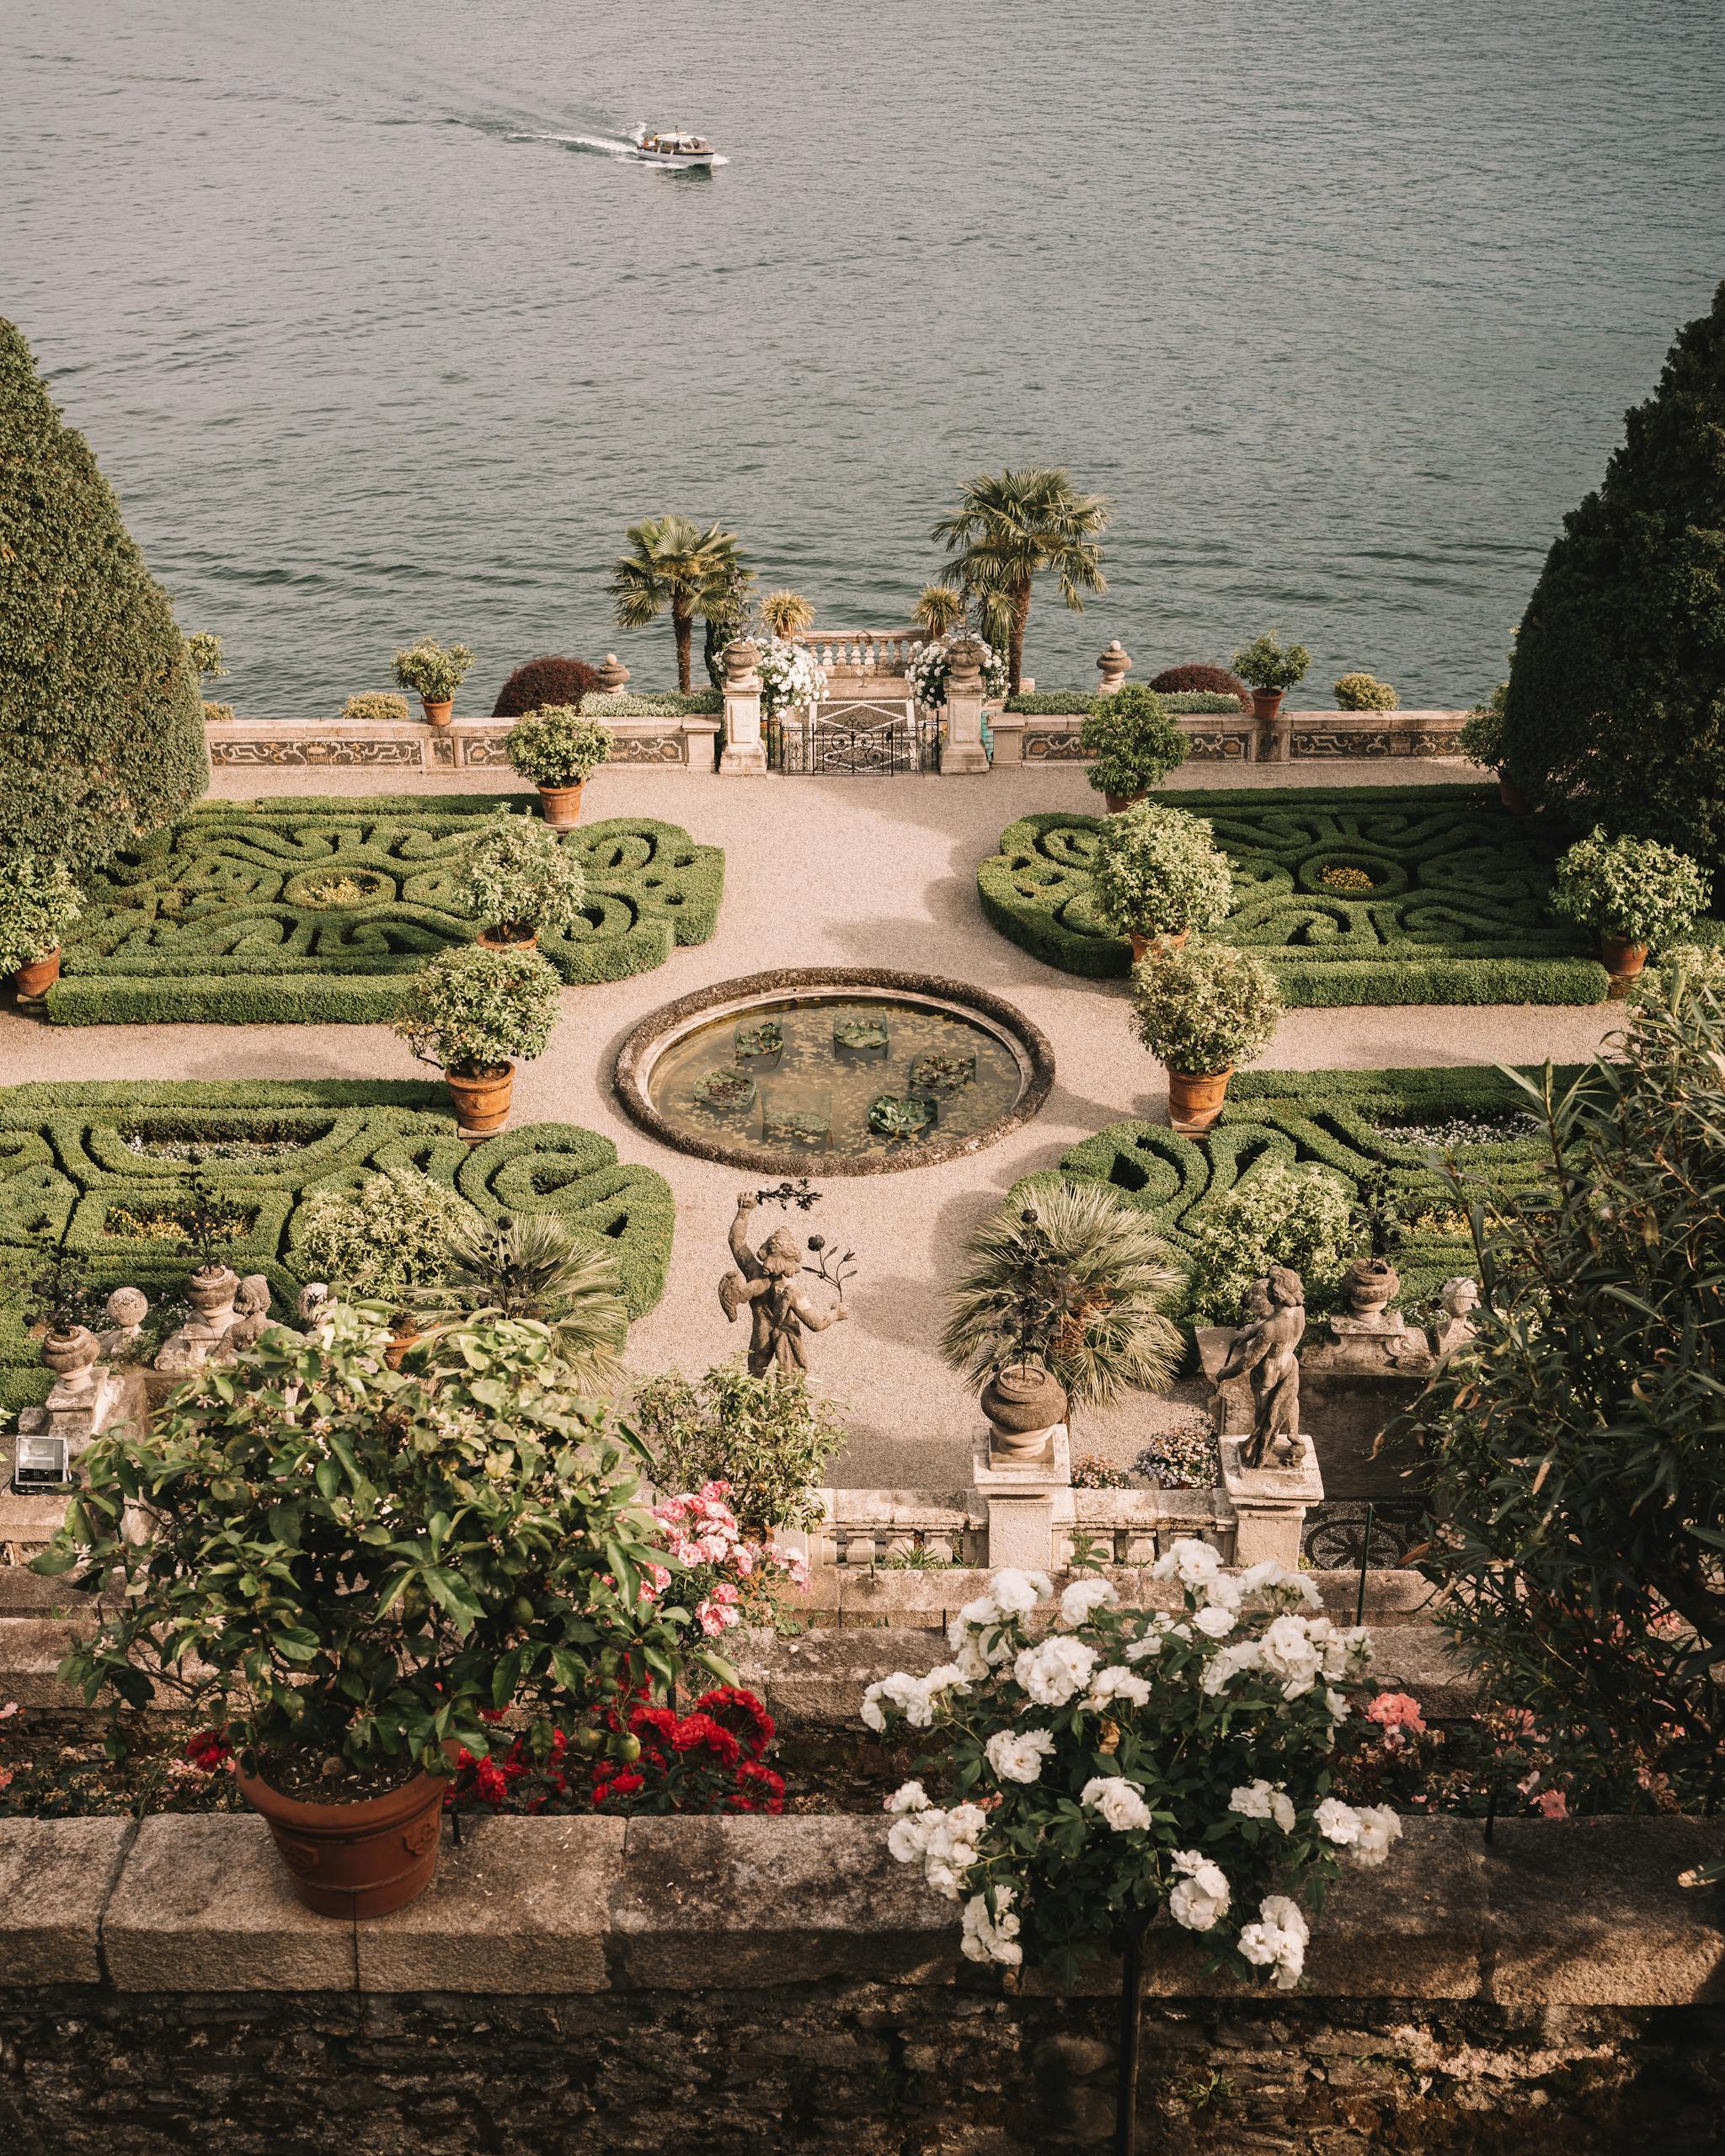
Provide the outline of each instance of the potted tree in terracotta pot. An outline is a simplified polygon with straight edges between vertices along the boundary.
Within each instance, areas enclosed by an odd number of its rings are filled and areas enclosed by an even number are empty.
[[[533,947],[541,931],[568,936],[584,921],[585,875],[580,853],[544,821],[505,810],[488,819],[461,862],[459,895],[463,909],[483,923],[478,942],[489,948]]]
[[[388,1368],[389,1333],[375,1307],[330,1305],[310,1337],[271,1327],[238,1366],[195,1373],[142,1431],[99,1438],[83,1458],[86,1486],[38,1570],[113,1593],[61,1668],[88,1702],[108,1692],[120,1710],[145,1705],[156,1689],[210,1726],[199,1750],[207,1764],[231,1763],[241,1794],[267,1820],[301,1903],[341,1919],[376,1916],[410,1901],[430,1882],[457,1748],[488,1756],[487,1715],[517,1709],[531,1742],[573,1731],[588,1757],[625,1744],[611,1710],[662,1692],[679,1673],[679,1633],[642,1574],[676,1566],[637,1490],[638,1443],[596,1422],[546,1325],[489,1315],[429,1337],[413,1372]],[[127,1514],[149,1518],[147,1541],[130,1538]]]
[[[1201,942],[1179,948],[1163,948],[1149,953],[1134,969],[1134,1017],[1140,1039],[1167,1069],[1172,1127],[1183,1135],[1208,1131],[1220,1114],[1230,1079],[1236,1065],[1254,1059],[1270,1041],[1283,1006],[1280,991],[1268,966],[1253,954],[1226,944]]]
[[[1213,828],[1209,820],[1163,804],[1143,802],[1108,817],[1100,826],[1092,867],[1095,910],[1106,927],[1130,939],[1135,963],[1153,947],[1179,947],[1193,932],[1203,933],[1220,926],[1232,905],[1232,878],[1229,862],[1213,841]]]
[[[1081,747],[1095,760],[1087,774],[1089,785],[1103,795],[1108,811],[1114,813],[1141,798],[1185,760],[1190,745],[1159,695],[1140,684],[1126,684],[1109,696],[1100,697],[1081,726]]]
[[[448,726],[452,721],[454,694],[473,663],[473,653],[463,644],[457,643],[446,648],[428,637],[395,654],[393,670],[397,687],[414,691],[420,696],[427,721],[435,726]]]
[[[476,943],[441,952],[411,977],[393,1026],[419,1059],[442,1070],[451,1089],[460,1135],[473,1141],[501,1130],[508,1119],[515,1059],[532,1059],[544,1050],[558,1014],[558,977],[536,949],[519,945],[492,948]]]
[[[1251,688],[1254,716],[1264,724],[1278,718],[1284,694],[1304,678],[1311,661],[1309,649],[1302,644],[1283,646],[1272,629],[1234,653],[1231,662],[1233,671]]]
[[[571,829],[579,822],[584,783],[594,771],[608,760],[616,737],[597,720],[583,718],[574,707],[552,706],[527,715],[518,721],[505,739],[505,750],[513,770],[535,784],[539,791],[546,821],[554,830]]]
[[[186,1284],[186,1299],[206,1324],[232,1308],[240,1279],[224,1256],[241,1224],[234,1207],[223,1202],[209,1180],[200,1173],[191,1179],[189,1198],[179,1214],[183,1234],[178,1246],[179,1255],[196,1261]]]
[[[1567,850],[1557,865],[1551,901],[1555,910],[1597,931],[1602,962],[1616,980],[1627,981],[1642,973],[1651,949],[1678,942],[1706,909],[1709,878],[1700,863],[1678,851],[1652,841],[1625,836],[1608,838],[1601,826]]]
[[[15,854],[0,885],[0,974],[11,974],[17,996],[28,1002],[40,1000],[60,975],[62,938],[82,912],[82,896],[64,862],[27,851]]]

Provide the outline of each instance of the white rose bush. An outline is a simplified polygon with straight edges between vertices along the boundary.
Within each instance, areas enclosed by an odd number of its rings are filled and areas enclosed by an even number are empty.
[[[825,694],[829,679],[806,645],[776,638],[766,642],[757,664],[763,718],[770,721],[780,718],[786,710],[817,700]]]
[[[943,708],[948,700],[948,683],[951,669],[951,646],[963,630],[947,638],[924,643],[914,653],[907,668],[907,678],[914,701],[925,709],[933,711]],[[979,638],[983,654],[981,667],[985,696],[992,700],[1005,698],[1010,683],[1007,655]]]
[[[1366,1683],[1371,1652],[1364,1631],[1332,1624],[1309,1579],[1268,1563],[1231,1574],[1207,1544],[1177,1542],[1154,1569],[1183,1590],[1178,1613],[1124,1609],[1105,1579],[1081,1577],[1057,1598],[1045,1575],[1004,1570],[950,1624],[950,1660],[921,1678],[900,1672],[868,1688],[862,1718],[877,1733],[937,1730],[947,1740],[936,1764],[953,1801],[940,1804],[916,1780],[889,1799],[890,1853],[961,1908],[965,1956],[1016,1968],[1028,1955],[1069,1978],[1076,1960],[1109,1944],[1125,1951],[1135,2025],[1144,1933],[1159,1920],[1193,1935],[1242,1979],[1291,1989],[1301,1978],[1312,1910],[1341,1864],[1380,1865],[1401,1831],[1388,1807],[1354,1807],[1331,1793],[1335,1733]]]

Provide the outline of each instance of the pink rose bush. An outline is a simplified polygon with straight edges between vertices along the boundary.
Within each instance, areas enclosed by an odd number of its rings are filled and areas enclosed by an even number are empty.
[[[1268,1563],[1229,1573],[1207,1544],[1180,1541],[1154,1567],[1183,1591],[1179,1612],[1125,1610],[1103,1579],[1076,1580],[1057,1599],[1044,1574],[1004,1569],[948,1627],[950,1661],[922,1678],[898,1672],[868,1688],[862,1718],[875,1732],[938,1727],[947,1742],[937,1762],[953,1801],[937,1803],[919,1780],[889,1798],[891,1854],[921,1867],[930,1888],[960,1906],[965,1956],[1015,1967],[1029,1954],[1068,1974],[1076,1958],[1108,1940],[1120,1942],[1161,1918],[1200,1937],[1239,1977],[1289,1989],[1300,1981],[1310,1932],[1301,1901],[1314,1901],[1341,1864],[1381,1865],[1402,1829],[1391,1809],[1346,1803],[1332,1786],[1336,1733],[1367,1686],[1371,1650],[1363,1630],[1340,1628],[1323,1614],[1312,1582]]]
[[[782,1588],[806,1589],[809,1576],[806,1560],[798,1553],[772,1542],[761,1542],[745,1536],[727,1501],[732,1493],[729,1483],[713,1480],[696,1492],[673,1496],[654,1508],[654,1516],[665,1533],[669,1550],[683,1572],[677,1582],[677,1601],[691,1607],[701,1631],[711,1639],[742,1624],[772,1624]],[[661,1594],[670,1583],[670,1573],[655,1567],[654,1587]]]

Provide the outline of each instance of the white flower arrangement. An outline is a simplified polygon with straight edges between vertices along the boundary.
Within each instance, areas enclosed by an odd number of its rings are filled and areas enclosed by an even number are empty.
[[[763,719],[778,718],[788,708],[815,701],[824,695],[829,678],[807,646],[785,639],[772,638],[766,644],[757,664]]]
[[[913,654],[906,671],[913,700],[924,708],[931,711],[943,708],[947,702],[952,645],[962,630],[949,637],[923,644]],[[1009,663],[1007,656],[979,638],[984,656],[981,665],[985,696],[992,700],[1005,698],[1009,686]]]
[[[1162,1913],[1220,1949],[1239,1976],[1289,1989],[1300,1980],[1310,1932],[1299,1897],[1345,1863],[1381,1865],[1402,1829],[1389,1808],[1352,1806],[1331,1792],[1333,1732],[1366,1680],[1371,1650],[1363,1629],[1342,1629],[1324,1614],[1313,1582],[1268,1563],[1231,1574],[1210,1545],[1185,1540],[1158,1560],[1155,1574],[1182,1588],[1183,1609],[1151,1613],[1122,1608],[1107,1582],[1081,1578],[1056,1598],[1046,1575],[1006,1569],[950,1622],[951,1662],[922,1678],[896,1673],[868,1687],[862,1717],[873,1731],[940,1726],[946,1739],[938,1763],[961,1800],[943,1807],[917,1780],[888,1799],[890,1852],[963,1910],[963,1951],[970,1959],[1017,1967],[1028,1952],[1066,1968],[1108,1928],[1116,1940],[1140,1935]]]

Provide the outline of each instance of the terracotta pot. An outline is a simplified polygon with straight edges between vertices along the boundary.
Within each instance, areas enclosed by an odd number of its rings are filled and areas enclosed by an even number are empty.
[[[537,948],[537,931],[529,931],[523,937],[511,937],[489,927],[479,932],[477,941],[484,947],[494,950],[524,950]]]
[[[1273,722],[1279,715],[1284,691],[1279,690],[1253,689],[1250,691],[1253,716],[1260,723]]]
[[[546,822],[554,830],[573,829],[579,824],[585,781],[572,786],[555,787],[540,785],[538,788]]]
[[[1641,974],[1648,958],[1649,947],[1631,942],[1624,937],[1602,933],[1600,938],[1601,961],[1615,979],[1631,979]]]
[[[1213,1126],[1221,1113],[1232,1072],[1232,1066],[1220,1072],[1198,1075],[1167,1070],[1171,1126],[1182,1135],[1204,1133]]]
[[[1130,794],[1103,793],[1107,813],[1113,814],[1145,799],[1148,792],[1148,787],[1139,789]]]
[[[349,1919],[381,1915],[416,1899],[432,1881],[438,1856],[446,1780],[425,1772],[384,1796],[350,1802],[318,1804],[287,1796],[237,1763],[235,1778],[242,1796],[266,1820],[300,1903],[318,1913]]]
[[[61,975],[61,948],[57,946],[46,954],[17,969],[13,977],[15,992],[21,999],[40,999]]]
[[[206,1315],[232,1304],[238,1285],[238,1277],[231,1268],[224,1266],[208,1273],[200,1268],[191,1274],[187,1284],[187,1299],[195,1310]]]
[[[453,697],[436,701],[422,697],[422,707],[427,722],[435,727],[447,727],[452,723]]]
[[[447,1069],[445,1075],[451,1090],[460,1135],[472,1142],[491,1135],[505,1126],[510,1111],[513,1073],[513,1063],[507,1063],[489,1072],[471,1076]]]
[[[1500,771],[1497,776],[1501,805],[1510,814],[1519,816],[1529,813],[1529,805],[1524,791],[1518,784]]]
[[[1066,1392],[1044,1368],[1033,1364],[1024,1367],[1010,1366],[994,1374],[980,1396],[980,1406],[990,1423],[993,1445],[1002,1452],[1034,1455],[1044,1449],[1049,1431],[1065,1419],[1068,1404]]]
[[[1153,951],[1178,950],[1184,946],[1188,939],[1188,931],[1178,931],[1152,937],[1135,931],[1129,931],[1134,964],[1137,964]]]
[[[405,1314],[398,1314],[392,1321],[389,1341],[384,1350],[384,1362],[393,1370],[398,1371],[402,1369],[406,1354],[421,1336],[414,1318]]]

